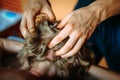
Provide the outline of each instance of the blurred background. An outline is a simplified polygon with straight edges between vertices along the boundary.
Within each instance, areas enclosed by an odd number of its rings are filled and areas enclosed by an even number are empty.
[[[0,38],[6,38],[19,41],[23,42],[25,40],[22,37],[22,36],[19,29],[20,25],[21,17],[22,19],[22,14],[25,9],[25,7],[26,7],[29,0],[1,0],[0,3]],[[56,16],[56,19],[59,20],[63,19],[64,17],[72,11],[73,11],[74,8],[78,0],[48,0],[50,1],[54,12]],[[106,62],[104,58],[103,57],[99,64],[100,66],[107,67]]]
[[[0,37],[6,37],[10,36],[11,39],[11,35],[15,37],[12,37],[13,40],[16,37],[14,36],[18,37],[16,36],[22,37],[19,31],[19,27],[20,21],[22,17],[22,14],[25,9],[25,7],[26,7],[29,0],[1,0],[0,3]],[[64,0],[64,2],[60,0],[50,0],[53,10],[55,13],[57,20],[61,20],[63,18],[74,9],[75,4],[76,6],[77,0]]]

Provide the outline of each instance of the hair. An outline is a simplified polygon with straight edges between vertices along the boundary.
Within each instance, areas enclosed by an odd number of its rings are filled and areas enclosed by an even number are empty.
[[[84,74],[83,73],[88,67],[93,61],[93,55],[90,51],[86,49],[85,45],[82,46],[84,47],[82,47],[80,52],[79,52],[75,55],[71,57],[67,58],[64,58],[53,56],[52,55],[53,59],[47,59],[46,57],[49,53],[50,50],[53,50],[51,51],[52,53],[50,54],[56,54],[54,53],[57,49],[58,51],[65,43],[69,38],[70,37],[68,37],[60,43],[53,48],[48,48],[48,46],[47,46],[50,41],[54,36],[58,34],[60,30],[59,31],[56,27],[55,29],[56,25],[60,22],[56,22],[58,21],[52,23],[47,21],[48,20],[43,20],[45,21],[37,22],[36,25],[36,31],[33,35],[28,38],[26,38],[25,46],[23,48],[20,52],[18,56],[19,59],[21,63],[22,67],[23,69],[23,67],[28,70],[36,63],[38,63],[44,61],[48,61],[52,63],[55,67],[56,71],[56,73],[55,77],[65,79],[71,80],[73,77],[75,80],[76,75]]]

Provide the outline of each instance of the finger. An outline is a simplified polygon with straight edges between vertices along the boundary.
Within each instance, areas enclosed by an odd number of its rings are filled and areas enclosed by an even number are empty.
[[[35,30],[33,19],[30,15],[27,19],[27,27],[30,33],[33,33]]]
[[[30,33],[31,33],[35,32],[35,28],[34,19],[38,11],[37,9],[35,10],[36,9],[31,9],[28,11],[27,18],[27,26]]]
[[[81,34],[80,33],[80,32],[76,30],[77,31],[73,31],[70,35],[70,38],[64,46],[58,51],[57,50],[55,55],[60,56],[61,56],[71,50],[76,43]]]
[[[71,16],[71,14],[70,14],[64,18],[58,25],[57,28],[61,29],[62,28],[66,25],[68,21]]]
[[[79,52],[80,49],[86,39],[87,36],[85,35],[83,35],[78,41],[75,46],[71,51],[66,54],[61,56],[62,58],[66,58],[74,55]]]
[[[44,9],[40,12],[46,13],[48,16],[50,21],[52,22],[56,20],[55,15],[53,11],[50,7],[44,7]]]
[[[41,14],[43,13],[39,14],[38,14],[35,19],[35,23],[39,23],[40,21],[40,23],[49,19],[47,14]]]
[[[23,17],[21,21],[20,28],[21,34],[22,34],[24,38],[26,38],[27,34],[30,34],[27,28],[27,24],[26,17]]]
[[[62,29],[64,30],[61,30],[57,36],[56,35],[54,39],[53,37],[53,40],[49,43],[48,47],[51,48],[58,44],[59,43],[63,40],[68,37],[68,35],[72,32],[73,28],[71,25],[72,24],[67,24],[65,28]]]

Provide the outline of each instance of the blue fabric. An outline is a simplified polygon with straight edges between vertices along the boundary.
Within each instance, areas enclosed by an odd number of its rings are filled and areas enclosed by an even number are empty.
[[[102,54],[106,59],[107,62],[110,69],[115,71],[120,72],[120,15],[116,15],[116,16],[110,18],[106,20],[97,26],[96,30],[94,32],[90,38],[89,38],[87,42],[89,43],[87,44],[92,43],[93,43],[90,47],[92,48],[95,53],[96,56],[99,57],[99,53],[103,53]],[[79,0],[77,6],[76,5],[75,9],[89,5],[90,3],[94,1],[95,0]],[[95,45],[94,47],[92,46]]]
[[[75,9],[76,9],[87,6],[88,5],[94,1],[96,0],[78,0],[78,2],[76,6],[75,5]]]
[[[103,22],[99,25],[98,26],[94,33],[93,34],[88,41],[88,43],[93,42],[95,43],[103,55],[103,57],[104,55],[106,59],[108,64],[109,68],[118,72],[120,72],[120,15],[118,15],[113,17],[112,17],[107,20]]]

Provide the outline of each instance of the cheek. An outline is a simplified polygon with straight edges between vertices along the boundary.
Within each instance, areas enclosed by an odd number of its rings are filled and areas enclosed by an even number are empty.
[[[55,53],[53,53],[55,52],[51,49],[47,51],[47,54],[46,59],[49,61],[53,61],[53,57]]]
[[[51,77],[55,76],[55,71],[56,73],[55,67],[56,66],[52,65],[49,70],[47,74],[49,76],[47,77]]]
[[[45,76],[46,72],[47,74],[51,66],[51,62],[47,61],[42,61],[44,62],[41,62],[37,64],[36,64],[31,68],[30,72],[35,75],[39,77],[41,76]]]

